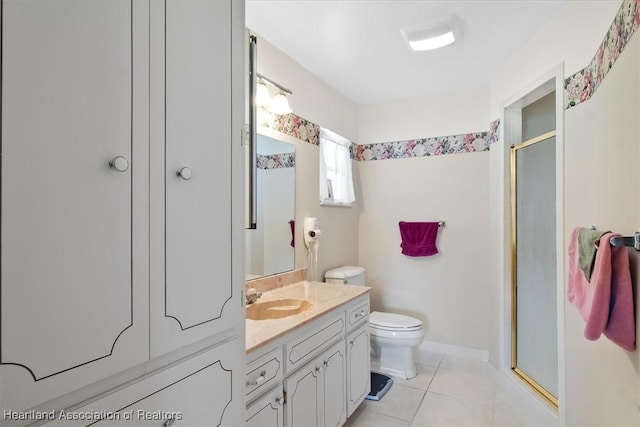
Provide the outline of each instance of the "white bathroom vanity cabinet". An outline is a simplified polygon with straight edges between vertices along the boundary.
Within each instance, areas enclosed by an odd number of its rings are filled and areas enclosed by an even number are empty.
[[[323,314],[247,354],[246,387],[247,403],[246,426],[341,426],[366,397],[370,390],[369,319],[369,295],[365,294]]]
[[[101,411],[112,418],[131,410],[137,422],[138,410],[151,412],[157,426],[171,419],[184,425],[237,425],[243,423],[244,321],[242,251],[233,242],[243,239],[243,192],[241,132],[244,120],[244,2],[233,0],[206,1],[186,0],[2,0],[1,110],[0,405],[0,425],[24,425],[45,420],[57,425],[86,425],[96,421],[71,419]],[[115,419],[103,419],[109,426]]]

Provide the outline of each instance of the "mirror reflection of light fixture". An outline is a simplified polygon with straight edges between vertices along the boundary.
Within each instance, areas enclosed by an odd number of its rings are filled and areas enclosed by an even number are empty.
[[[269,111],[274,114],[281,115],[288,114],[292,112],[292,110],[289,105],[287,98],[284,92],[280,92],[273,98],[270,108],[269,106]]]
[[[291,95],[292,91],[280,85],[274,81],[258,73],[255,74],[259,80],[257,87],[256,100],[256,105],[264,108],[269,112],[273,114],[282,115],[291,113],[292,110],[288,102],[287,95]],[[279,91],[272,99],[270,96],[267,82],[279,90]]]
[[[405,27],[400,30],[405,40],[413,51],[423,51],[437,49],[454,43],[457,36],[457,23],[454,17],[447,17],[425,23]]]
[[[256,87],[256,106],[268,108],[272,102],[269,92],[269,90],[266,84],[263,80],[260,80]]]

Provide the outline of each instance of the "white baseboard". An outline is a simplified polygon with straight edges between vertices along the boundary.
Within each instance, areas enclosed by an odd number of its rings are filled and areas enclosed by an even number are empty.
[[[433,356],[429,356],[429,353],[435,353],[453,356],[463,357],[475,360],[484,361],[489,361],[489,351],[454,345],[441,343],[432,341],[424,340],[416,350],[414,355],[416,363],[427,363],[434,358]]]

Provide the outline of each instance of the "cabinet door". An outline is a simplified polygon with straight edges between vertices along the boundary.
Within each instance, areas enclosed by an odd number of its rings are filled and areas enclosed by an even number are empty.
[[[322,385],[321,380],[323,366],[320,359],[315,359],[300,370],[286,379],[284,383],[284,387],[286,394],[285,415],[285,425],[288,427],[298,427],[321,426],[321,411]]]
[[[164,72],[164,98],[160,101],[164,110],[162,130],[155,134],[163,141],[152,141],[156,149],[161,143],[162,151],[158,157],[165,167],[161,174],[163,203],[156,206],[165,213],[164,222],[160,221],[156,230],[163,235],[159,245],[152,243],[152,248],[163,247],[161,271],[153,285],[156,297],[152,300],[153,320],[151,349],[154,356],[235,327],[240,327],[244,314],[239,292],[234,290],[232,275],[232,186],[233,144],[236,139],[240,150],[240,130],[232,137],[232,100],[232,61],[243,60],[241,55],[231,57],[232,45],[238,43],[234,28],[245,24],[237,12],[241,2],[188,0],[168,0],[164,3],[152,1],[153,15],[163,15],[152,26],[152,43],[164,43],[162,50],[152,46],[152,68]],[[242,194],[234,194],[233,198],[242,199]]]
[[[145,80],[148,74],[148,6],[140,1],[7,0],[2,2],[2,74],[0,315],[0,375],[2,408],[20,410],[106,377],[148,358],[148,289],[144,257],[137,249],[146,238],[146,144],[148,97]],[[121,157],[112,169],[109,162]]]
[[[245,426],[250,427],[284,427],[284,410],[283,408],[284,396],[281,385],[254,402],[247,408],[246,415],[246,421]]]
[[[340,426],[346,421],[345,363],[345,344],[342,340],[306,365],[299,371],[287,378],[283,384],[286,392],[285,423],[287,427],[312,426]]]
[[[350,416],[365,398],[371,389],[370,380],[370,343],[369,326],[367,323],[365,326],[355,331],[347,337],[347,416]]]
[[[323,374],[323,408],[322,425],[332,427],[341,426],[346,420],[346,401],[345,382],[346,378],[345,371],[345,364],[346,358],[344,341],[340,341],[338,345],[329,350],[322,358]]]

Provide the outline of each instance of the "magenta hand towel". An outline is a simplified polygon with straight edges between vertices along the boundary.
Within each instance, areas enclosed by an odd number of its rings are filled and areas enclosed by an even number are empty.
[[[291,233],[292,238],[291,239],[290,246],[295,248],[295,220],[290,220],[289,222]]]
[[[436,246],[436,240],[439,227],[438,222],[410,222],[400,221],[399,226],[402,242],[400,246],[402,247],[402,254],[413,257],[429,256],[437,254],[438,250]]]
[[[591,278],[591,282],[587,281],[579,266],[578,257],[578,234],[582,228],[577,228],[572,232],[569,244],[569,261],[568,300],[576,305],[585,322],[584,337],[590,340],[597,340],[602,333],[613,342],[628,351],[635,351],[635,323],[632,287],[627,249],[623,247],[610,247],[609,240],[619,234],[607,233],[602,236],[599,242]]]

